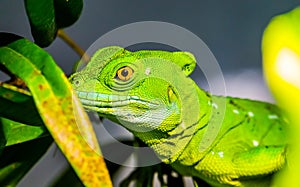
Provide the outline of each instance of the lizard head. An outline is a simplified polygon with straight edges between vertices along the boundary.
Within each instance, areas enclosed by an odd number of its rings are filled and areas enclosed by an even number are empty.
[[[70,79],[75,90],[84,107],[89,110],[96,111],[100,116],[108,118],[121,124],[132,132],[146,132],[155,130],[162,132],[167,132],[175,128],[181,122],[182,118],[181,112],[182,106],[181,89],[186,87],[178,85],[190,84],[193,81],[187,76],[194,70],[196,63],[195,58],[191,53],[185,52],[171,52],[150,50],[131,52],[120,47],[113,46],[100,49],[95,53],[86,67],[80,71],[72,75]]]

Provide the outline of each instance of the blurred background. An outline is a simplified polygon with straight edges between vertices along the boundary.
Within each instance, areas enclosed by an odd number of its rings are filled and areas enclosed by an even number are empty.
[[[238,1],[234,0],[220,1],[207,1],[199,0],[181,1],[167,0],[161,1],[157,0],[145,1],[133,0],[129,1],[113,0],[106,1],[100,0],[86,0],[82,14],[78,21],[72,26],[65,30],[83,49],[87,49],[93,42],[104,34],[120,26],[131,23],[141,21],[160,21],[169,22],[178,25],[187,29],[195,34],[205,42],[215,56],[222,70],[225,79],[227,95],[269,101],[273,101],[264,82],[261,69],[261,40],[264,29],[272,17],[276,15],[290,10],[300,4],[299,0],[272,0],[256,1],[250,0]],[[11,32],[23,36],[32,40],[29,24],[26,16],[23,1],[11,0],[0,0],[0,32]],[[50,153],[43,158],[24,179],[19,185],[20,187],[27,186],[47,186],[52,178],[58,175],[59,171],[66,167],[63,156],[59,153],[58,149],[52,146],[49,151]],[[46,48],[66,74],[70,74],[73,64],[80,58],[61,39],[57,38],[51,46]],[[195,73],[191,76],[195,79],[199,79],[198,73]],[[6,79],[4,75],[0,73],[0,80]]]

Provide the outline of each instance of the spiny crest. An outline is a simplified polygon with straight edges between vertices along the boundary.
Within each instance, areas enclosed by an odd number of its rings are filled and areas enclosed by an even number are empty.
[[[135,52],[138,57],[138,59],[144,58],[155,57],[162,58],[168,60],[173,63],[174,63],[180,67],[186,76],[190,75],[194,70],[196,66],[196,60],[193,54],[189,52],[184,52],[178,51],[174,52],[155,50],[143,50],[141,51],[133,52],[134,54]]]
[[[172,52],[156,50],[144,50],[135,52],[131,52],[121,47],[117,46],[110,46],[97,50],[99,51],[95,52],[90,61],[84,70],[85,72],[89,72],[89,73],[91,77],[94,73],[96,75],[101,72],[95,72],[95,69],[99,71],[111,61],[116,58],[128,55],[131,55],[136,56],[136,59],[139,59],[155,57],[162,58],[168,60],[173,63],[174,63],[180,67],[186,76],[190,75],[194,70],[196,66],[196,60],[193,54],[186,52],[176,51],[178,52]]]
[[[127,52],[124,48],[117,46],[111,46],[103,48],[102,48],[95,52],[92,57],[86,68],[86,69],[90,69],[90,68],[94,70],[97,68],[97,69],[101,69],[108,63],[112,60],[122,55]]]
[[[87,65],[80,71],[75,74],[80,75],[86,77],[87,79],[90,78],[94,78],[98,77],[99,74],[104,66],[105,66],[112,60],[121,56],[125,53],[128,52],[124,48],[117,46],[111,46],[103,48],[102,48],[96,51],[91,58],[91,59]]]

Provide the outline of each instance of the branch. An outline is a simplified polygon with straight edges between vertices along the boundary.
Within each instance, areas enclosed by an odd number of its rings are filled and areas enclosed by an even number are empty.
[[[73,49],[82,59],[85,63],[88,63],[90,59],[89,55],[85,53],[85,52],[79,45],[75,43],[75,41],[71,38],[61,29],[59,29],[57,33],[57,35]]]

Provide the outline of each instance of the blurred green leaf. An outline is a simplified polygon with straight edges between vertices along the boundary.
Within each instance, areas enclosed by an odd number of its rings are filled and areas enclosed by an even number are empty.
[[[300,66],[300,45],[299,47],[300,39],[300,6],[290,11],[272,18],[272,19],[266,28],[263,35],[262,42],[262,51],[264,74],[268,85],[278,105],[285,113],[289,121],[289,143],[287,151],[287,166],[278,173],[273,181],[278,187],[287,186],[300,186],[299,174],[300,172],[300,164],[299,160],[300,154],[300,114],[300,81],[299,77],[300,71],[298,71]]]
[[[81,13],[83,6],[83,0],[25,0],[25,5],[27,14],[31,27],[31,31],[34,38],[36,44],[42,47],[46,47],[50,45],[56,37],[57,31],[58,29],[66,27],[72,25],[79,17]]]

